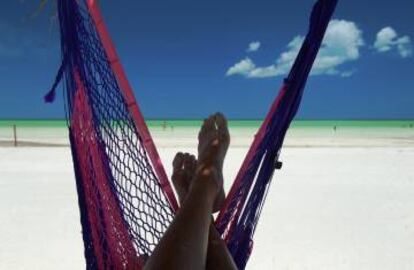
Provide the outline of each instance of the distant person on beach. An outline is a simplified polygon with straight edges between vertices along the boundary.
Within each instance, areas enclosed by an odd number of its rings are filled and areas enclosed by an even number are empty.
[[[165,131],[167,127],[167,122],[165,121],[163,121],[162,126],[163,131]]]
[[[173,168],[172,181],[179,198],[180,207],[174,219],[146,263],[144,269],[237,269],[232,257],[225,243],[214,226],[212,214],[220,210],[225,197],[223,186],[223,162],[229,146],[230,138],[226,118],[219,112],[205,119],[198,136],[198,158],[188,153],[177,153],[173,162]]]

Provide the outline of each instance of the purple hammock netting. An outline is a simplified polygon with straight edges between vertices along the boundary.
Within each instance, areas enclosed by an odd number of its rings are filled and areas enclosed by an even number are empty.
[[[104,24],[95,0],[58,0],[61,41],[62,63],[51,91],[44,97],[48,103],[55,98],[55,90],[60,81],[64,80],[67,117],[80,211],[87,269],[141,269],[173,219],[177,206],[176,199],[148,130]],[[252,249],[252,240],[274,170],[280,168],[279,155],[286,132],[299,107],[305,84],[321,44],[325,32],[338,0],[319,0],[313,8],[309,30],[295,62],[268,114],[258,132],[216,221],[216,225],[226,242],[239,269],[244,269]]]

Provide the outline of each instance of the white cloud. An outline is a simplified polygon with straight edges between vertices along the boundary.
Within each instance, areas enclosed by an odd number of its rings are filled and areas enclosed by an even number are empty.
[[[380,30],[377,34],[376,40],[374,44],[374,48],[381,53],[387,52],[394,49],[398,51],[399,55],[404,58],[412,56],[413,52],[411,40],[409,36],[405,36],[399,37],[397,33],[393,28],[388,26]]]
[[[389,27],[385,27],[377,33],[377,37],[374,46],[379,52],[385,52],[390,50],[393,45],[394,40],[397,36],[397,34],[393,28]]]
[[[253,70],[255,69],[255,65],[251,59],[247,57],[248,58],[246,58],[235,64],[235,65],[228,69],[226,75],[229,76],[233,75],[238,74],[246,76]]]
[[[259,50],[259,49],[261,45],[262,44],[258,41],[254,41],[256,42],[251,42],[248,47],[246,51],[249,52],[254,52],[258,50]]]
[[[353,70],[345,71],[340,74],[340,76],[345,78],[347,77],[351,77],[356,71],[355,69]]]
[[[334,75],[339,75],[344,77],[351,76],[354,71],[339,71],[338,67],[345,63],[357,60],[360,56],[360,49],[364,44],[362,36],[362,32],[354,22],[343,20],[332,20],[329,25],[320,50],[312,70],[312,75],[319,75],[323,74]],[[250,78],[258,78],[273,77],[287,74],[289,71],[299,51],[304,38],[303,36],[296,36],[287,46],[287,50],[279,55],[274,64],[263,67],[257,67],[251,59],[249,58],[248,67],[245,59],[236,64],[227,71],[228,76],[238,74]],[[240,67],[245,67],[241,73]]]
[[[413,50],[411,40],[409,36],[403,36],[397,40],[397,46],[399,53],[401,57],[406,58],[413,56]]]

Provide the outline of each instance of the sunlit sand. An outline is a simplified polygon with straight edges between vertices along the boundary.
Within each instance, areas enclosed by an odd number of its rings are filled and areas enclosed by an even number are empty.
[[[412,168],[414,159],[414,128],[339,128],[335,131],[331,128],[294,128],[289,133],[282,153],[283,169],[275,173],[254,241],[254,250],[247,269],[284,269],[288,270],[325,269],[350,269],[409,270],[414,269],[414,172]],[[45,131],[32,130],[22,138],[21,146],[16,148],[5,137],[1,138],[0,159],[0,269],[84,269],[83,245],[75,184],[70,151],[64,129],[56,129],[50,136],[39,141],[34,134]],[[154,128],[152,132],[167,171],[171,172],[171,162],[176,151],[195,152],[197,128]],[[231,128],[232,142],[225,164],[226,189],[229,187],[237,172],[254,134],[254,128]]]

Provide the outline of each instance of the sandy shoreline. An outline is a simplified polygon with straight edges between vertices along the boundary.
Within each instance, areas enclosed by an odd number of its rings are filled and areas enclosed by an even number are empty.
[[[275,174],[255,238],[254,252],[247,269],[316,269],[350,269],[409,270],[414,269],[414,171],[412,167],[414,159],[414,131],[409,128],[388,129],[320,130],[291,130],[286,140],[286,146],[282,152],[283,169]],[[83,247],[70,149],[60,135],[56,134],[40,142],[59,143],[65,147],[0,147],[0,243],[0,269],[84,269]],[[196,129],[177,129],[173,131],[151,130],[167,171],[171,171],[171,161],[176,151],[196,152]],[[255,131],[246,130],[232,130],[233,138],[225,166],[226,189],[228,189],[238,170]]]
[[[284,144],[284,148],[297,147],[394,147],[410,147],[414,146],[414,128],[406,127],[339,127],[335,130],[331,127],[298,127],[289,129]],[[27,147],[55,147],[69,146],[68,131],[66,127],[45,127],[41,128],[33,127],[24,127],[18,129],[16,138],[18,146]],[[157,147],[184,147],[188,146],[195,147],[197,144],[198,127],[180,127],[172,129],[163,129],[159,127],[151,127],[150,130]],[[257,127],[234,127],[229,129],[232,136],[232,147],[248,147],[257,131]],[[0,147],[7,147],[14,146],[15,141],[11,127],[0,127]]]

